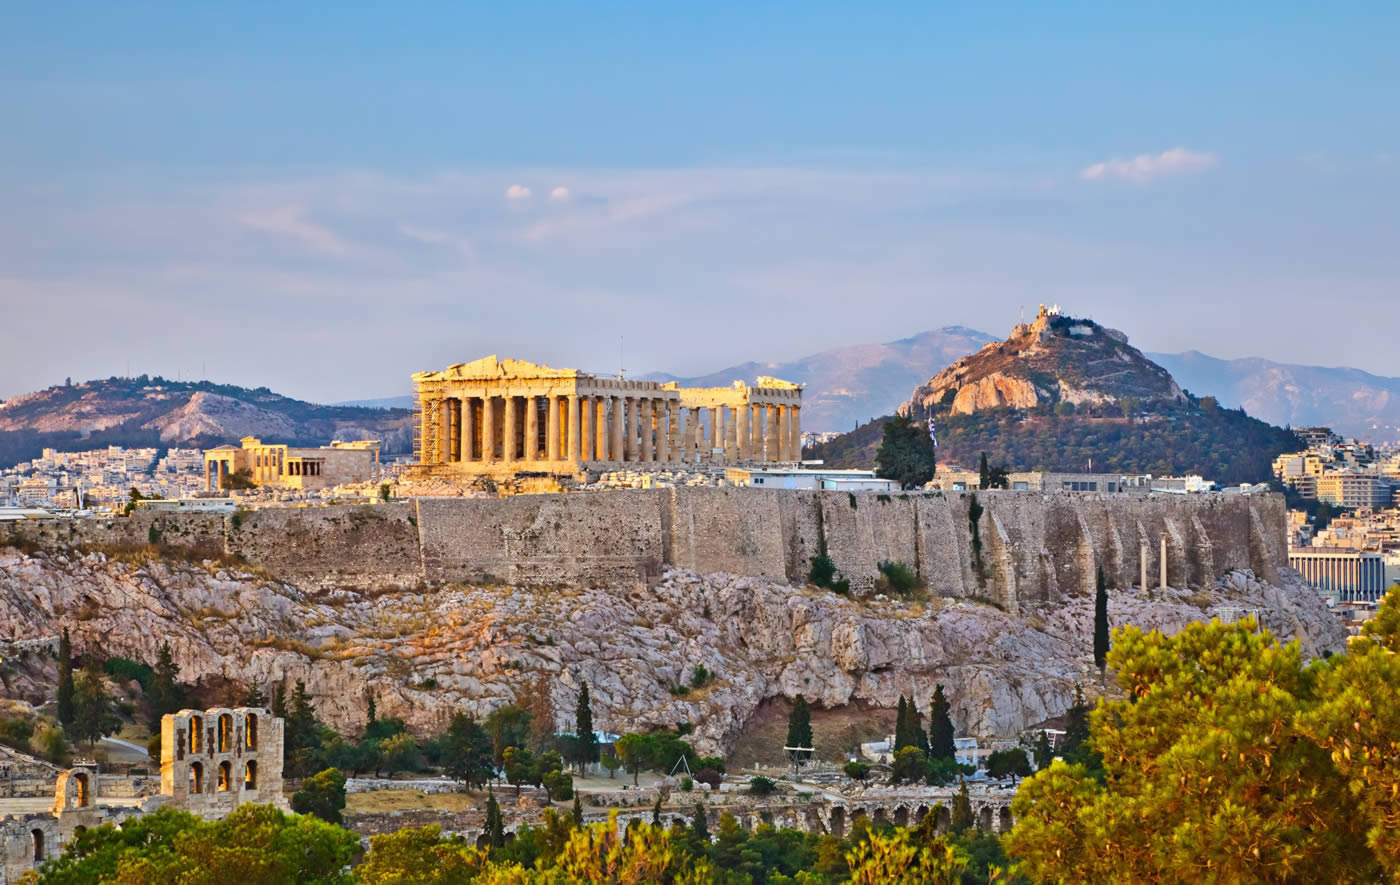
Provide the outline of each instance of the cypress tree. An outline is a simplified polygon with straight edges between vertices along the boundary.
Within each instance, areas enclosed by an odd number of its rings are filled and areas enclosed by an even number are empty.
[[[810,712],[805,697],[799,693],[795,698],[789,716],[786,746],[791,747],[802,747],[811,748],[813,744],[813,734],[810,719]],[[801,754],[802,760],[806,760],[809,754]]]
[[[161,720],[164,715],[177,712],[181,708],[183,700],[178,681],[178,668],[174,662],[168,642],[164,642],[160,650],[151,683],[150,704],[150,722],[153,730],[158,729]]]
[[[987,456],[985,450],[980,454],[979,473],[979,489],[986,490],[990,488],[991,472]]]
[[[899,698],[895,728],[893,753],[897,753],[901,749],[913,745],[909,734],[906,698],[901,694]]]
[[[931,705],[929,735],[929,756],[934,759],[954,759],[956,755],[954,739],[955,731],[950,715],[951,706],[945,695],[941,684],[937,684]]]
[[[500,849],[504,844],[504,828],[503,817],[493,790],[488,786],[488,794],[485,827],[488,844],[491,849]]]
[[[87,740],[90,746],[95,744],[103,735],[106,728],[110,701],[102,681],[102,670],[96,654],[90,652],[86,655],[82,675],[81,689],[76,693],[74,708],[74,730],[78,740]]]
[[[1108,598],[1106,581],[1102,568],[1097,569],[1093,645],[1094,664],[1100,669],[1101,684],[1105,678],[1106,656],[1109,650]]]
[[[950,818],[949,831],[954,834],[961,834],[972,828],[975,822],[968,791],[965,781],[960,777],[960,789],[954,800]]]
[[[582,806],[581,807],[580,793],[576,790],[574,796],[574,801],[572,811],[572,817],[573,823],[576,828],[581,828],[584,822]]]
[[[66,628],[62,634],[59,645],[58,658],[57,713],[59,721],[65,729],[71,729],[75,720],[75,692],[70,638]]]
[[[583,681],[579,692],[576,710],[576,721],[574,746],[580,773],[583,774],[589,764],[598,762],[599,758],[598,739],[594,728],[588,684]]]
[[[285,683],[279,683],[274,692],[270,709],[273,715],[279,718],[286,719],[288,714],[286,691]]]
[[[662,797],[658,794],[656,801],[653,807],[652,820],[652,825],[659,828],[662,824]]]
[[[907,708],[907,727],[911,741],[911,745],[919,749],[926,757],[929,753],[930,749],[928,736],[922,725],[922,717],[917,708],[914,696],[911,692]]]
[[[709,846],[710,838],[707,826],[707,819],[703,803],[697,801],[695,807],[691,825],[692,834],[698,843],[705,846]]]

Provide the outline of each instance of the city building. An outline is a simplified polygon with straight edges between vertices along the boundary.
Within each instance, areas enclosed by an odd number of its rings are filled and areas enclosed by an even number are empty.
[[[1322,595],[1335,597],[1340,602],[1373,601],[1383,596],[1387,588],[1385,565],[1382,554],[1365,552],[1347,548],[1325,547],[1300,547],[1289,550],[1289,566],[1296,570]]]
[[[256,485],[299,490],[319,490],[350,483],[371,481],[379,477],[379,444],[378,440],[336,441],[325,447],[298,447],[279,444],[267,444],[252,436],[241,439],[241,447],[223,445],[204,452],[205,491],[214,491],[227,487],[226,479],[244,470],[247,478]]]
[[[1391,480],[1375,474],[1335,471],[1326,473],[1316,478],[1316,499],[1335,507],[1350,508],[1382,508],[1390,506],[1394,499],[1395,489]]]
[[[877,477],[873,471],[853,469],[811,469],[772,467],[732,467],[725,470],[725,480],[732,485],[758,488],[797,489],[848,491],[873,491],[882,492],[899,491],[900,485],[894,480]]]
[[[503,478],[524,474],[567,475],[616,469],[624,465],[661,469],[687,464],[796,463],[800,458],[802,385],[762,376],[753,387],[741,381],[719,388],[682,388],[674,383],[627,380],[493,356],[414,376],[416,401],[414,430],[415,476],[446,479]]]

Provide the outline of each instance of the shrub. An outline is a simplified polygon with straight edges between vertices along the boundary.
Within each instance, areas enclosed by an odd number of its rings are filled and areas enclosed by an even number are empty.
[[[691,792],[694,788],[694,780],[690,777],[686,777],[681,780],[680,787],[683,792]]]
[[[754,776],[750,779],[749,786],[749,793],[756,796],[766,796],[774,794],[777,788],[774,780],[763,776]]]
[[[879,575],[875,584],[877,591],[884,593],[890,593],[902,596],[907,596],[919,588],[920,584],[917,574],[908,566],[899,562],[887,560],[880,562],[878,566]]]
[[[713,789],[717,789],[723,780],[723,775],[720,771],[710,767],[706,767],[700,769],[694,773],[693,778],[695,781],[706,784]]]
[[[869,776],[872,768],[869,764],[853,760],[848,762],[844,765],[843,770],[846,776],[858,781],[865,781]]]
[[[830,588],[835,580],[837,571],[834,562],[824,549],[817,556],[812,558],[808,577],[811,584],[818,587]]]
[[[142,662],[125,657],[115,656],[106,659],[103,664],[104,672],[118,680],[134,680],[140,684],[143,690],[148,690],[154,677],[154,672],[151,667]]]
[[[1030,762],[1024,750],[1017,748],[995,751],[988,756],[986,766],[988,776],[995,778],[1003,778],[1013,775],[1024,777],[1029,777],[1032,773]]]
[[[715,674],[707,669],[703,664],[696,664],[692,671],[691,682],[691,686],[698,689],[714,680]]]

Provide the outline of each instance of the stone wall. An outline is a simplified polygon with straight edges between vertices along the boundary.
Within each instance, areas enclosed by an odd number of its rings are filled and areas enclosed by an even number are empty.
[[[1165,537],[1168,582],[1176,587],[1207,585],[1233,569],[1247,568],[1271,581],[1286,562],[1284,503],[1276,495],[1109,495],[1011,492],[886,494],[698,487],[516,496],[499,499],[427,498],[382,504],[256,510],[229,515],[139,513],[127,518],[35,521],[13,525],[11,533],[38,545],[147,544],[154,526],[163,543],[236,555],[282,579],[313,587],[411,587],[423,582],[602,585],[655,581],[666,567],[802,583],[823,544],[840,572],[861,592],[871,589],[884,559],[910,565],[936,596],[990,599],[1013,613],[1022,602],[1046,602],[1092,592],[1096,569],[1102,568],[1112,587],[1138,586],[1145,554],[1149,586],[1158,586]],[[974,496],[983,512],[976,524],[977,546],[970,517]]]

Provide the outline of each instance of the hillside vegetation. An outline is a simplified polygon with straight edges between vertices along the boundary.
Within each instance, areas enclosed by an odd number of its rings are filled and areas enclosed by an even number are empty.
[[[1120,407],[1110,405],[1060,414],[1048,406],[1027,410],[1005,408],[937,417],[939,465],[975,466],[984,450],[992,464],[1005,463],[1012,470],[1087,471],[1091,460],[1094,472],[1165,475],[1197,473],[1225,484],[1266,481],[1270,478],[1272,461],[1279,454],[1297,449],[1298,441],[1290,432],[1250,417],[1242,411],[1220,408],[1209,398],[1181,403],[1154,403],[1150,412],[1125,418]],[[873,468],[886,417],[867,423],[851,433],[805,451],[804,457],[822,459],[827,466]]]

